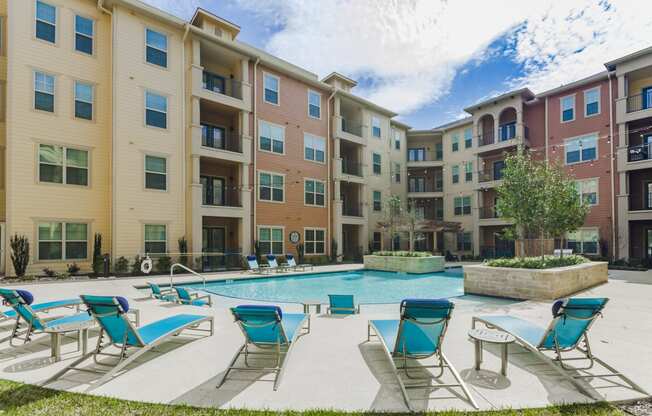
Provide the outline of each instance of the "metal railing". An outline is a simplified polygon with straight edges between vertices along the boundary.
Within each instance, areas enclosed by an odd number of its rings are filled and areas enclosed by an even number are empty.
[[[342,173],[362,177],[363,175],[363,167],[362,163],[352,160],[342,159]]]
[[[435,161],[443,161],[443,150],[439,151],[427,151],[409,152],[413,149],[408,149],[407,157],[407,161],[410,162]]]
[[[232,97],[238,99],[242,100],[242,82],[231,78],[227,78],[207,71],[203,71],[203,88],[210,91]]]
[[[439,180],[423,182],[422,183],[418,183],[411,181],[408,182],[408,192],[420,193],[431,192],[443,192],[443,179],[439,179]]]
[[[488,182],[492,181],[501,180],[503,176],[503,169],[495,170],[491,168],[489,169],[482,170],[478,172],[478,181],[481,182]]]
[[[207,188],[203,186],[202,193],[202,205],[211,206],[241,207],[242,207],[241,198],[241,192],[239,189],[227,190],[223,190],[216,194],[214,188],[212,192]]]
[[[639,111],[650,108],[652,108],[652,96],[648,95],[646,96],[642,94],[632,95],[627,97],[626,108],[627,113]]]
[[[648,194],[640,195],[630,195],[628,198],[629,211],[639,211],[652,210],[652,193]]]
[[[497,211],[495,206],[483,206],[479,208],[479,218],[482,219],[487,219],[498,218],[500,217],[498,212]]]
[[[363,217],[363,204],[359,203],[346,203],[346,201],[343,205],[342,209],[342,213],[344,216],[357,217]]]
[[[241,134],[227,133],[208,125],[202,125],[202,146],[216,149],[229,151],[233,152],[242,153],[242,141],[243,137]]]
[[[170,287],[173,287],[173,280],[174,272],[175,268],[180,268],[188,272],[201,278],[203,282],[203,286],[205,287],[206,285],[206,281],[205,276],[199,273],[198,273],[182,264],[178,263],[174,263],[170,268]]]
[[[362,129],[362,125],[352,120],[349,120],[343,117],[341,119],[341,127],[344,132],[355,135],[359,137],[363,137]]]
[[[643,144],[641,145],[629,146],[627,150],[628,162],[632,162],[637,161],[652,159],[652,144]]]
[[[478,146],[483,146],[493,144],[495,141],[495,134],[493,130],[493,128],[491,131],[478,135]]]

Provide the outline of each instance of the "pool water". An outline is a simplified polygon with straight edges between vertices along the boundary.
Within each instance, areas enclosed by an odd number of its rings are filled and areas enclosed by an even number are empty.
[[[201,284],[194,284],[189,287],[219,295],[249,300],[289,303],[300,303],[306,300],[319,300],[327,302],[329,294],[354,294],[357,303],[370,304],[397,303],[406,298],[448,298],[464,295],[462,268],[451,268],[443,272],[427,274],[413,274],[364,270],[345,272],[316,273],[301,275],[273,275],[273,277],[230,281],[207,282],[205,286]]]

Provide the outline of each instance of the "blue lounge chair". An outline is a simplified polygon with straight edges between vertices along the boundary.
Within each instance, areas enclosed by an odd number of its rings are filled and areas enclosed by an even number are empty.
[[[477,409],[478,406],[457,371],[442,352],[442,344],[454,306],[452,302],[445,300],[410,299],[401,301],[400,310],[400,320],[370,320],[368,324],[368,342],[371,338],[373,329],[375,335],[379,338],[397,379],[405,402],[409,410],[413,411],[406,389],[412,388],[423,389],[460,387],[471,405]],[[416,377],[410,374],[411,369],[437,368],[439,372],[438,376],[422,377]],[[452,384],[434,384],[430,382],[433,378],[440,379],[445,369],[449,369],[456,381]],[[429,366],[408,366],[408,360],[419,360],[429,358],[434,356],[439,363]],[[410,379],[428,380],[428,383],[419,385],[405,385],[399,373],[402,372]],[[402,365],[397,365],[395,360],[400,360]]]
[[[79,298],[75,299],[65,299],[29,305],[34,312],[48,312],[51,310],[61,308],[66,308],[70,309],[73,308],[78,309],[82,302]],[[17,317],[17,312],[11,308],[0,312],[0,322],[5,320],[14,319]]]
[[[293,254],[286,254],[286,262],[284,266],[295,271],[299,269],[303,270],[304,271],[309,268],[311,271],[315,267],[311,264],[307,263],[301,264],[297,264]]]
[[[268,267],[269,265],[269,270],[276,271],[277,273],[281,272],[285,272],[288,270],[286,265],[279,265],[275,256],[270,254],[269,254],[265,257],[267,257]]]
[[[282,379],[285,364],[298,337],[310,332],[310,314],[283,314],[279,307],[267,305],[242,305],[231,309],[233,315],[245,338],[245,342],[235,354],[217,387],[221,387],[232,370],[247,370],[262,371],[269,370],[276,373],[273,387],[276,391]],[[272,367],[259,367],[250,366],[248,361],[249,355],[262,355],[276,360],[276,365]],[[244,355],[244,367],[236,367],[235,364],[240,355]],[[261,351],[249,351],[252,346],[258,347]]]
[[[185,305],[200,306],[212,306],[212,300],[209,294],[204,295],[200,295],[196,292],[192,292],[185,288],[177,286],[175,286],[174,289],[176,291],[179,302]]]
[[[253,255],[249,255],[251,256],[247,256],[247,261],[248,267],[250,272],[255,273],[262,274],[266,273],[270,271],[269,266],[267,265],[260,266],[258,262],[257,261],[257,257]]]
[[[553,318],[547,328],[542,328],[525,320],[511,316],[487,316],[473,317],[472,322],[473,328],[479,322],[490,328],[494,328],[511,334],[515,337],[517,342],[540,358],[561,376],[577,387],[580,391],[588,396],[597,400],[605,399],[577,380],[587,378],[618,377],[636,390],[648,396],[648,393],[628,378],[592,354],[587,333],[608,302],[608,298],[572,298],[553,303]],[[593,367],[596,362],[611,373],[607,374],[578,374],[574,375],[568,372],[588,370]],[[568,367],[564,361],[588,360],[588,365],[584,367]],[[582,355],[564,358],[561,354],[576,351]],[[543,352],[551,352],[555,354],[554,359]]]
[[[354,295],[338,295],[328,294],[330,306],[328,308],[328,312],[333,315],[344,315],[355,314],[360,313],[360,307],[355,305],[354,299]]]
[[[3,300],[4,304],[12,308],[14,314],[9,314],[9,312],[4,312],[4,316],[8,316],[16,319],[14,326],[10,335],[0,341],[1,342],[9,340],[11,346],[17,346],[13,344],[15,340],[22,340],[24,344],[31,341],[32,335],[45,332],[49,328],[57,326],[90,319],[86,313],[77,313],[72,315],[61,317],[43,317],[38,314],[47,309],[51,309],[65,307],[78,309],[81,302],[76,302],[69,300],[50,302],[40,305],[46,305],[36,310],[30,305],[33,301],[33,296],[29,291],[0,288],[0,296]]]
[[[147,282],[152,292],[151,296],[156,299],[169,302],[177,302],[177,298],[174,293],[175,293],[174,288],[169,288],[161,289],[159,285],[151,282]]]
[[[88,313],[97,321],[101,329],[97,344],[94,350],[82,356],[41,384],[46,385],[56,380],[70,370],[87,371],[97,372],[98,370],[76,367],[93,355],[95,363],[99,365],[108,365],[97,362],[100,355],[114,357],[118,359],[111,369],[89,387],[87,391],[94,389],[107,382],[122,369],[149,350],[186,330],[208,332],[212,337],[214,330],[214,321],[212,316],[181,314],[158,320],[137,329],[126,316],[130,306],[124,297],[80,295],[82,300],[88,309]],[[119,354],[103,352],[112,345],[120,349]],[[211,325],[209,329],[199,328],[201,324],[207,322]],[[131,349],[138,349],[134,353],[127,355]],[[105,336],[109,339],[104,343]]]

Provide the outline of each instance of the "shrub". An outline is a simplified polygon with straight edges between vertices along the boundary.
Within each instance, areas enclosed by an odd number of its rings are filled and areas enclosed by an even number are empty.
[[[171,259],[172,261],[171,257],[167,256],[161,256],[156,262],[156,271],[162,273],[169,273],[172,264]]]
[[[325,255],[313,255],[305,257],[305,263],[316,265],[320,265],[329,264],[329,256]]]
[[[116,260],[114,267],[114,272],[117,274],[123,274],[127,273],[129,266],[129,262],[123,255]]]
[[[138,276],[143,274],[141,270],[141,266],[144,259],[137,255],[134,260],[134,261],[131,266],[131,271],[132,275]]]
[[[93,258],[92,267],[95,274],[98,275],[102,272],[103,268],[103,258],[101,253],[102,249],[102,235],[99,233],[95,233],[94,237]]]
[[[46,267],[47,268],[43,268],[42,270],[45,276],[50,277],[54,277],[56,276],[56,272],[55,271],[51,269]]]
[[[496,259],[488,261],[485,265],[492,267],[525,268],[526,269],[545,269],[557,267],[562,267],[580,264],[590,261],[586,258],[579,255],[569,255],[561,257],[546,256],[542,259],[541,257],[511,258],[509,259]]]
[[[80,270],[80,268],[77,264],[73,262],[72,264],[68,264],[67,267],[68,274],[72,275],[76,275]]]
[[[17,277],[23,277],[29,262],[29,240],[24,236],[18,236],[16,233],[10,240],[10,246],[12,251],[11,256],[12,263]]]
[[[378,251],[373,253],[373,255],[379,256],[383,256],[406,257],[429,257],[433,255],[428,252],[420,252],[398,251]]]

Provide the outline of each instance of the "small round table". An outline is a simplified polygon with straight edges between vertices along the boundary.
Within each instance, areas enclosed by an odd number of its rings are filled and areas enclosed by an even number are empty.
[[[471,329],[468,333],[469,337],[475,342],[475,369],[480,371],[480,365],[482,361],[483,345],[484,342],[495,344],[500,344],[502,348],[501,361],[501,374],[506,377],[508,358],[508,348],[510,344],[515,342],[515,337],[505,332],[486,328],[477,328],[475,329]]]
[[[320,300],[304,300],[302,303],[304,313],[309,314],[310,312],[310,306],[315,306],[315,311],[318,315],[319,314],[321,313],[321,309],[322,301]]]

